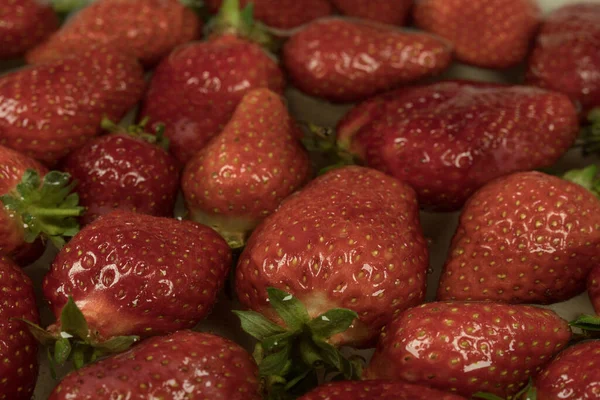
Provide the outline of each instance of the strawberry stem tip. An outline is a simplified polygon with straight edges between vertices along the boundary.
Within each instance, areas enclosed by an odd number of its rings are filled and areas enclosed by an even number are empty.
[[[125,134],[145,141],[151,144],[157,145],[167,151],[169,150],[170,141],[165,135],[165,126],[161,123],[155,125],[155,134],[147,133],[146,127],[149,121],[148,116],[142,119],[139,124],[135,125],[136,124],[131,125],[126,128],[118,125],[106,117],[101,121],[101,128],[109,132]]]
[[[598,167],[595,165],[591,165],[585,168],[573,170],[569,171],[563,175],[563,179],[567,180],[580,185],[592,192],[592,193],[598,197],[600,197],[600,179],[598,176]]]
[[[241,37],[256,43],[268,49],[277,49],[277,45],[265,27],[254,19],[254,5],[251,1],[244,9],[241,9],[239,0],[224,0],[218,14],[207,24],[207,28],[211,35],[233,35]]]
[[[600,152],[600,108],[596,108],[591,111],[588,115],[587,119],[588,123],[582,130],[580,135],[584,157],[592,154],[596,154]]]
[[[241,320],[242,328],[250,335],[259,341],[254,350],[254,357],[257,362],[269,399],[285,399],[291,396],[299,396],[316,386],[319,374],[334,375],[334,379],[359,379],[362,369],[361,359],[346,359],[337,348],[328,343],[329,338],[347,330],[358,316],[354,311],[343,309],[332,309],[315,318],[311,319],[306,308],[298,299],[287,293],[275,288],[267,288],[269,303],[285,324],[286,328],[274,323],[259,313],[252,311],[233,311]]]
[[[24,230],[24,241],[31,244],[39,237],[50,240],[60,249],[65,243],[64,237],[73,237],[79,230],[79,224],[76,217],[81,216],[86,208],[78,206],[79,198],[77,194],[72,192],[77,183],[71,180],[71,175],[57,171],[50,171],[41,181],[38,172],[28,169],[23,175],[21,182],[16,186],[14,190],[0,197],[5,209],[19,218],[22,222]]]

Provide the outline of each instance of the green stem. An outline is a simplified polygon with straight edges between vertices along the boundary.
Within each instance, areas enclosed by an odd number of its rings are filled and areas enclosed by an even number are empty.
[[[224,0],[218,14],[219,23],[226,25],[230,27],[240,27],[241,23],[241,12],[239,0]]]
[[[81,209],[80,207],[68,209],[54,208],[42,208],[33,206],[28,208],[29,213],[36,216],[43,217],[76,217],[81,215]]]

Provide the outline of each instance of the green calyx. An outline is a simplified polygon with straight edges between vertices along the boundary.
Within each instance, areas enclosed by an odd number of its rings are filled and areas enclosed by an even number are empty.
[[[223,0],[219,13],[211,20],[207,26],[211,34],[220,35],[225,35],[230,34],[247,39],[258,44],[267,49],[276,50],[277,46],[271,35],[267,32],[267,28],[254,19],[254,6],[252,2],[248,3],[244,9],[241,9],[239,0]]]
[[[78,206],[79,198],[76,193],[72,193],[77,183],[72,181],[69,174],[51,170],[42,180],[36,170],[26,170],[21,181],[14,190],[0,197],[2,203],[7,211],[19,217],[23,225],[25,242],[32,243],[39,237],[50,240],[60,249],[65,243],[65,237],[73,237],[79,230],[79,224],[76,217],[81,216],[86,208]]]
[[[598,176],[598,167],[595,165],[591,165],[585,168],[573,170],[569,171],[563,175],[563,179],[567,180],[582,186],[587,189],[595,195],[600,198],[600,179]]]
[[[51,4],[56,13],[63,15],[65,15],[83,8],[91,4],[92,0],[52,0]]]
[[[509,397],[509,399],[518,400],[537,400],[537,391],[535,387],[532,379],[530,377],[529,383],[521,390],[513,396]],[[471,396],[475,399],[494,400],[507,400],[491,393],[479,392]]]
[[[335,131],[329,128],[324,128],[310,123],[306,125],[305,134],[302,139],[302,143],[307,150],[314,154],[321,155],[326,162],[326,166],[319,168],[318,174],[322,175],[332,170],[340,168],[345,166],[357,164],[357,159],[351,153],[337,145]]]
[[[147,133],[146,127],[149,121],[149,117],[145,117],[138,125],[131,125],[125,128],[116,124],[107,118],[104,118],[101,123],[101,128],[109,132],[125,134],[145,141],[151,144],[157,145],[167,151],[169,150],[170,140],[164,135],[165,129],[164,124],[158,124],[155,126],[155,134]]]
[[[122,352],[126,350],[139,340],[139,336],[118,336],[105,341],[100,341],[97,336],[91,331],[83,314],[71,297],[61,311],[60,322],[60,331],[56,332],[43,329],[38,325],[26,320],[20,320],[27,324],[31,333],[39,343],[46,347],[53,377],[56,378],[55,365],[63,365],[69,360],[77,370],[85,365],[107,355]]]
[[[600,108],[596,108],[591,111],[588,115],[587,119],[588,123],[582,130],[580,135],[581,143],[583,151],[584,156],[592,154],[598,154],[600,151]]]
[[[242,329],[259,341],[254,350],[254,357],[258,364],[261,377],[270,400],[294,398],[301,395],[316,386],[319,374],[334,375],[334,379],[354,380],[359,379],[363,367],[359,359],[346,359],[337,348],[327,342],[330,337],[346,331],[358,317],[356,312],[345,309],[332,309],[315,318],[311,319],[305,307],[298,299],[287,293],[275,288],[267,288],[269,303],[285,324],[286,328],[274,323],[259,313],[252,311],[233,311],[241,320]]]
[[[578,328],[583,331],[583,335],[587,336],[591,336],[593,332],[600,332],[600,316],[592,315],[586,315],[584,314],[579,316],[574,320],[568,323],[572,328]]]

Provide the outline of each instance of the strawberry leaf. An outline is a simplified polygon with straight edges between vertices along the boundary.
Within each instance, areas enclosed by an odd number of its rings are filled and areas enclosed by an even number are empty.
[[[569,171],[563,175],[563,179],[570,181],[579,185],[583,187],[600,197],[600,179],[597,177],[598,173],[598,167],[595,165],[590,165],[587,167],[582,169],[578,169]]]
[[[272,376],[284,376],[289,370],[291,366],[290,356],[291,350],[291,346],[285,346],[277,352],[269,355],[265,357],[262,361],[259,366],[259,370],[261,375]]]
[[[506,400],[496,395],[490,393],[478,392],[471,396],[474,398],[488,400]]]
[[[27,325],[28,329],[35,339],[41,344],[45,346],[49,346],[53,344],[57,340],[56,336],[32,322],[24,319],[17,319]]]
[[[106,341],[95,344],[94,347],[95,350],[104,354],[120,353],[130,348],[134,344],[140,340],[140,336],[116,336]]]
[[[311,320],[305,307],[298,299],[291,295],[276,288],[271,287],[267,289],[269,301],[271,305],[283,320],[289,329],[294,330],[300,330],[302,326]]]
[[[345,309],[332,309],[311,320],[308,325],[313,335],[322,338],[328,338],[332,336],[346,331],[358,317],[357,313],[353,311]]]
[[[537,400],[537,391],[535,387],[534,386],[533,379],[530,378],[528,385],[527,385],[520,391],[514,396],[514,399],[519,400]]]
[[[286,332],[286,330],[278,325],[269,320],[261,314],[253,311],[232,311],[240,318],[242,329],[248,334],[260,341],[267,339],[268,337]]]
[[[62,331],[75,337],[85,341],[88,339],[89,334],[89,330],[87,322],[83,314],[72,298],[70,297],[62,310],[60,319]]]
[[[594,332],[596,331],[600,331],[600,317],[598,316],[585,315],[581,315],[573,321],[569,322],[569,325],[572,327],[579,328],[585,331],[590,331]]]
[[[318,339],[313,341],[318,348],[320,355],[327,365],[329,364],[342,373],[347,380],[355,380],[360,378],[357,372],[350,361],[345,358],[338,349],[328,343]]]
[[[68,359],[71,353],[72,348],[68,338],[64,338],[60,337],[55,343],[54,350],[54,358],[55,362],[59,365],[63,365]]]

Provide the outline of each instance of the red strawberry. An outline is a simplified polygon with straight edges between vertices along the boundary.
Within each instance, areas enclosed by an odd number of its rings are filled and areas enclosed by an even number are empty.
[[[409,15],[410,10],[412,6],[413,0],[396,0],[392,1],[388,0],[332,0],[332,2],[341,13],[349,16],[372,20],[388,24],[399,25],[403,25],[406,21]]]
[[[48,400],[66,400],[75,398],[79,400],[114,399],[200,399],[223,400],[261,400],[256,364],[245,350],[233,342],[214,335],[189,331],[180,331],[168,336],[148,339],[127,352],[107,358],[68,375],[54,390]]]
[[[594,3],[569,5],[559,9],[548,16],[537,39],[536,46],[529,62],[527,78],[528,83],[562,92],[579,102],[585,112],[595,107],[600,107],[600,51],[600,28],[598,24],[600,17],[600,4]]]
[[[167,217],[173,216],[176,197],[179,187],[179,173],[176,160],[167,152],[168,144],[160,133],[155,136],[144,132],[144,124],[126,129],[117,127],[106,119],[102,126],[115,133],[94,138],[68,155],[62,164],[62,169],[78,181],[77,191],[80,197],[80,204],[86,207],[86,212],[82,220],[83,224],[88,224],[100,216],[108,213],[114,209],[127,210],[156,216]]]
[[[517,171],[536,169],[552,165],[569,149],[578,135],[578,118],[574,106],[566,96],[534,88],[463,81],[459,82],[448,81],[429,85],[398,90],[368,101],[356,107],[338,125],[338,145],[369,166],[378,169],[410,184],[418,192],[420,205],[430,210],[458,210],[473,192],[494,178]]]
[[[231,120],[220,135],[214,139],[187,164],[183,177],[182,186],[188,209],[193,220],[213,227],[234,247],[242,247],[248,235],[260,221],[275,210],[283,199],[295,191],[310,178],[310,161],[306,152],[298,140],[301,133],[289,114],[281,97],[267,89],[255,89],[244,96]]]
[[[451,61],[451,48],[447,42],[435,36],[423,33],[405,32],[396,28],[365,21],[355,21],[339,19],[327,19],[313,22],[291,37],[284,47],[283,60],[286,68],[295,86],[310,95],[323,98],[335,102],[350,102],[360,100],[380,92],[414,81],[440,73],[448,67]]]
[[[461,61],[482,67],[495,68],[506,68],[517,64],[525,58],[529,49],[531,41],[537,30],[540,17],[540,11],[535,0],[423,0],[415,2],[414,17],[417,26],[425,30],[439,35],[453,42],[455,47],[456,57]]]
[[[600,202],[592,192],[577,184],[555,177],[536,172],[524,172],[511,175],[491,182],[471,197],[461,214],[460,223],[453,240],[438,291],[438,300],[489,300],[516,303],[554,303],[569,299],[585,290],[585,279],[592,268],[598,265],[600,254]],[[592,180],[597,170],[595,166],[583,171],[584,180]]]
[[[21,56],[27,51],[45,39],[58,28],[59,24],[58,18],[51,6],[36,0],[8,0],[2,3],[0,10],[0,59],[4,60]]]
[[[142,69],[135,60],[104,50],[96,49],[76,58],[74,57],[25,69],[0,77],[0,144],[13,148],[41,161],[51,164],[81,145],[89,138],[99,133],[101,120],[105,116],[113,120],[119,120],[139,101],[145,86]]]
[[[388,379],[403,380],[457,393],[467,397],[479,392],[493,393],[504,398],[516,394],[527,382],[530,376],[538,371],[562,348],[566,346],[571,337],[569,325],[552,311],[529,306],[517,306],[489,303],[440,302],[427,304],[405,311],[384,330],[372,360],[365,372],[365,379]]]
[[[101,45],[137,58],[146,66],[152,66],[158,62],[177,46],[200,37],[202,27],[201,22],[194,12],[185,6],[178,0],[99,0],[84,8],[61,29],[44,43],[30,52],[27,56],[28,63],[40,63],[74,54],[85,54],[91,45]]]
[[[593,306],[596,313],[600,315],[600,266],[595,266],[590,272],[587,279],[587,288],[589,296]]]
[[[0,398],[14,400],[27,400],[31,399],[36,382],[38,369],[37,344],[33,337],[26,331],[24,323],[14,320],[15,317],[37,322],[39,318],[32,284],[30,280],[21,269],[5,258],[0,256],[0,361]]]

